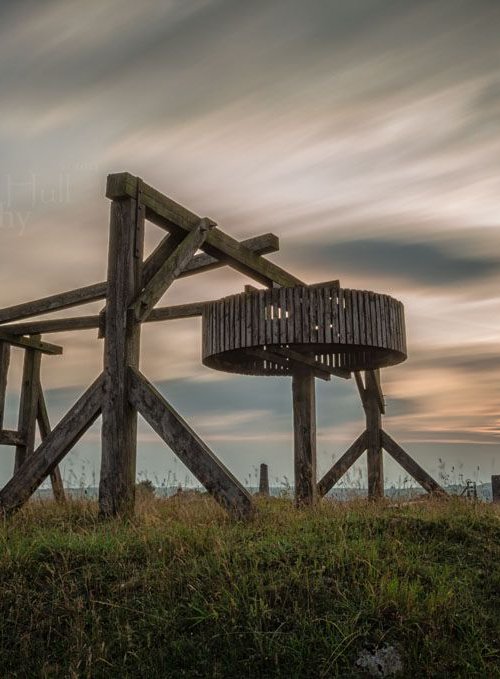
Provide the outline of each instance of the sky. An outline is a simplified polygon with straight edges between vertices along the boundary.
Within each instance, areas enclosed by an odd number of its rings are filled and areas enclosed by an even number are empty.
[[[227,0],[109,0],[21,2],[0,5],[0,147],[0,307],[104,280],[106,273],[109,203],[104,194],[107,173],[130,171],[198,214],[209,216],[238,240],[272,231],[280,237],[280,252],[268,257],[309,283],[338,278],[345,287],[369,289],[398,297],[405,305],[409,355],[406,363],[381,371],[387,410],[383,427],[431,473],[484,481],[499,471],[500,216],[500,3],[496,0],[272,0],[243,3]],[[268,462],[272,484],[294,479],[290,379],[249,377],[214,372],[201,365],[201,322],[192,318],[144,327],[141,369],[242,481],[255,483],[255,468]],[[52,420],[55,424],[102,368],[102,341],[91,331],[46,336],[64,347],[64,356],[43,357],[42,375]],[[364,418],[354,381],[318,382],[318,473],[323,474],[363,429]],[[175,282],[160,303],[172,304],[211,299],[241,291],[250,280],[228,268]],[[190,481],[188,473],[145,423],[141,422],[137,468],[141,479]],[[92,483],[99,470],[99,428],[94,426],[61,465],[66,483]],[[22,352],[15,350],[9,377],[6,428],[16,428]],[[12,474],[13,450],[1,447],[0,484]],[[404,484],[406,474],[386,457],[386,483]],[[362,459],[347,481],[363,485],[366,474]],[[146,237],[149,252],[163,235],[151,224]],[[96,313],[103,303],[69,311],[70,315]]]

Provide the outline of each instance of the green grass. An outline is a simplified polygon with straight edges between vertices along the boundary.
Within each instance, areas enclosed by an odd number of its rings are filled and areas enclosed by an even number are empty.
[[[362,650],[394,645],[403,660],[403,677],[500,677],[500,515],[494,506],[457,501],[417,503],[400,507],[371,503],[325,504],[315,511],[297,511],[285,500],[260,501],[257,517],[248,524],[231,522],[211,500],[203,498],[193,501],[144,501],[132,522],[98,522],[95,505],[72,502],[64,509],[49,503],[32,503],[3,526],[0,533],[0,677],[356,677],[363,676],[355,661]]]

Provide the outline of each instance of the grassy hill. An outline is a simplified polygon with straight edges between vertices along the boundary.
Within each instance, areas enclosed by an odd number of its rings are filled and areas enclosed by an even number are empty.
[[[500,514],[494,506],[455,500],[446,502],[426,501],[399,507],[384,503],[324,503],[315,511],[297,511],[285,500],[260,500],[258,516],[249,524],[233,523],[209,498],[142,500],[136,519],[130,522],[98,522],[95,503],[72,502],[63,509],[50,502],[33,502],[0,529],[0,677],[352,677],[377,676],[430,677],[500,677]],[[377,669],[375,654],[382,658]]]

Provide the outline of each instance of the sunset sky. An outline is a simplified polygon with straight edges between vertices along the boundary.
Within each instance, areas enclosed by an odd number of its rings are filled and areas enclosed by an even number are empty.
[[[129,170],[198,214],[213,217],[221,229],[240,239],[272,231],[281,238],[281,250],[268,257],[309,283],[338,278],[344,286],[392,294],[405,304],[409,353],[408,362],[381,372],[387,403],[386,430],[435,476],[442,457],[447,471],[484,481],[500,470],[500,349],[500,2],[496,0],[271,0],[246,3],[227,0],[87,0],[88,1],[2,2],[0,12],[0,80],[2,87],[0,126],[0,307],[103,280],[106,273],[109,203],[104,194],[107,173]],[[145,326],[141,368],[238,477],[246,482],[259,462],[269,463],[271,480],[292,477],[292,424],[290,379],[229,376],[200,366],[200,321],[195,319]],[[102,343],[93,331],[48,335],[46,339],[64,346],[64,357],[43,357],[43,378],[52,421],[56,422],[102,368]],[[362,430],[365,421],[354,381],[318,382],[318,468],[322,474]],[[162,301],[164,305],[211,299],[242,290],[249,280],[229,268],[176,282]],[[183,482],[186,472],[150,429],[141,422],[138,465],[141,475],[162,481],[170,472]],[[61,466],[67,482],[74,483],[83,475],[88,483],[99,468],[99,429],[94,427]],[[6,427],[15,429],[22,354],[16,350],[11,371]],[[13,469],[13,449],[1,448],[0,483],[6,482]],[[387,483],[399,483],[406,474],[387,460]],[[102,302],[61,314],[97,313]],[[164,234],[150,225],[148,249]]]

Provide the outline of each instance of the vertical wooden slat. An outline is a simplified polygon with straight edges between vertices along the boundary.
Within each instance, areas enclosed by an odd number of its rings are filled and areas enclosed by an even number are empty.
[[[352,298],[351,289],[344,290],[345,310],[346,341],[349,345],[353,343],[353,313]]]
[[[332,343],[332,330],[331,326],[332,320],[331,293],[331,289],[327,286],[323,291],[324,318],[324,339],[325,343]]]
[[[344,345],[346,341],[345,326],[345,320],[344,301],[343,290],[339,288],[338,293],[338,308],[339,330],[339,342]]]
[[[285,288],[286,292],[287,308],[288,312],[287,327],[287,343],[294,343],[294,323],[295,319],[294,314],[294,307],[293,303],[294,295],[294,288]]]
[[[358,291],[357,295],[358,301],[359,334],[361,344],[366,344],[366,322],[365,315],[364,298],[364,294],[362,291]]]
[[[353,290],[351,293],[352,313],[353,331],[353,341],[357,346],[360,342],[359,335],[359,325],[358,302],[358,298],[357,291]]]
[[[287,309],[286,298],[286,288],[281,288],[279,291],[279,305],[280,311],[279,336],[279,340],[280,344],[286,344],[288,340],[287,339],[287,322],[286,313]]]
[[[302,326],[303,342],[306,343],[310,342],[310,328],[311,324],[310,309],[310,292],[308,288],[302,288]]]
[[[293,289],[294,305],[294,341],[299,344],[302,342],[303,334],[303,327],[302,323],[303,307],[301,302],[302,294],[302,288],[297,287]]]

